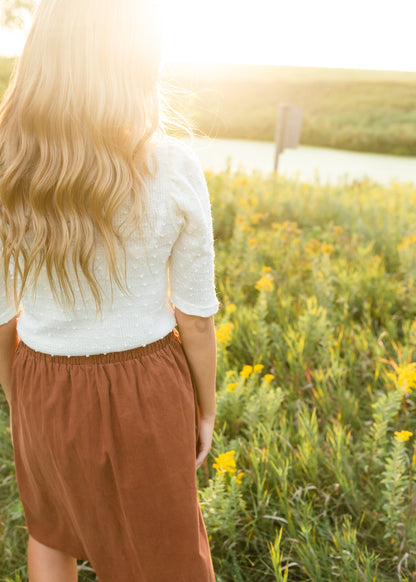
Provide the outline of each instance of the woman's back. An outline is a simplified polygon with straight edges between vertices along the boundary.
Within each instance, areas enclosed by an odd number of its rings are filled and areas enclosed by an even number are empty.
[[[74,283],[76,298],[74,309],[65,308],[55,302],[44,265],[36,285],[36,294],[28,290],[22,299],[23,312],[19,319],[18,332],[21,339],[34,350],[57,355],[87,355],[125,350],[146,345],[163,337],[176,326],[171,300],[177,308],[191,315],[207,316],[216,311],[218,303],[213,282],[214,262],[210,204],[205,179],[196,155],[190,148],[175,138],[164,136],[154,145],[152,163],[153,175],[147,177],[148,209],[140,230],[132,234],[126,242],[126,281],[129,294],[115,286],[112,298],[103,247],[97,249],[96,276],[103,290],[102,317],[97,316],[94,299],[88,288],[84,289],[85,303],[82,299],[78,285]],[[16,307],[3,305],[0,321],[8,321],[16,312]],[[116,228],[125,217],[126,212],[120,211],[116,218]]]

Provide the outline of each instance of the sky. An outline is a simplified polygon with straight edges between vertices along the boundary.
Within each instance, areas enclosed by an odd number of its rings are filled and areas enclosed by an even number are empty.
[[[165,23],[165,61],[187,61],[249,63],[301,66],[381,70],[416,71],[416,55],[414,35],[414,25],[416,14],[416,0],[325,0],[206,0],[161,0]],[[0,31],[0,54],[18,54],[24,42],[24,34],[11,33]]]

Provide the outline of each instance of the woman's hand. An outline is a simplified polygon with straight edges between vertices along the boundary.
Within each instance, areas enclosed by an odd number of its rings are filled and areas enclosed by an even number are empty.
[[[196,470],[200,467],[204,460],[207,456],[211,448],[212,443],[212,439],[215,421],[215,416],[205,416],[200,418],[199,430],[199,434],[200,444],[199,451],[196,460]]]

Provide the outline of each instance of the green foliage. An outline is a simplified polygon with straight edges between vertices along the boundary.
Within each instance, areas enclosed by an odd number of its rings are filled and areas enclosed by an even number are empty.
[[[209,136],[273,141],[278,104],[282,102],[297,104],[303,108],[303,118],[301,144],[351,150],[416,156],[416,73],[406,73],[290,67],[216,64],[212,65],[199,63],[195,65],[172,64],[165,70],[169,82],[192,91],[186,102],[186,109],[193,115],[197,127]],[[184,108],[182,95],[179,107]]]
[[[413,185],[395,183],[383,188],[369,180],[334,186],[294,182],[277,175],[227,173],[206,173],[212,203],[216,252],[217,286],[221,306],[216,318],[218,349],[217,415],[213,443],[206,466],[198,471],[199,497],[213,556],[217,582],[306,582],[416,581],[416,449],[413,436],[416,432],[416,191]],[[25,581],[25,531],[14,476],[5,402],[0,415],[0,580]],[[79,564],[81,580],[95,580],[87,564]]]
[[[16,59],[1,57],[0,55],[0,98],[1,98],[7,87],[8,82]]]
[[[414,522],[416,450],[411,442],[395,441],[393,431],[416,431],[414,391],[403,387],[416,386],[416,296],[414,292],[416,253],[416,191],[413,185],[393,183],[384,188],[370,181],[334,186],[289,181],[276,174],[206,173],[213,209],[218,289],[222,307],[216,318],[219,360],[216,431],[208,465],[208,481],[199,475],[204,516],[211,525],[211,512],[219,518],[221,527],[208,525],[219,580],[235,580],[228,548],[234,548],[242,578],[249,581],[300,580],[326,581],[393,580],[400,570],[400,580],[416,580],[416,531]],[[216,476],[212,462],[220,455],[235,450],[237,469],[242,472],[240,490],[245,503],[243,512],[234,498],[233,504],[238,516],[228,509],[231,497],[225,490],[211,503],[209,494]],[[239,522],[238,530],[232,536],[228,519]]]
[[[32,14],[36,4],[36,0],[2,0],[0,11],[0,24],[9,28],[22,28],[24,25],[24,16],[28,14]]]

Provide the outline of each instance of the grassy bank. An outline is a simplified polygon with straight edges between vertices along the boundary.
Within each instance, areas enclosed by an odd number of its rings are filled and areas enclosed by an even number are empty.
[[[307,582],[416,580],[416,525],[414,501],[416,494],[416,378],[416,190],[408,185],[394,184],[384,189],[367,180],[350,186],[301,185],[281,177],[224,173],[206,175],[212,198],[216,245],[217,288],[222,307],[217,315],[218,361],[217,417],[213,445],[206,470],[198,470],[200,500],[210,540],[218,582]],[[25,531],[15,483],[4,402],[0,418],[0,581],[25,579],[24,562]],[[93,574],[83,570],[79,580],[94,580]]]
[[[408,155],[416,155],[416,73],[405,73],[313,68],[240,65],[205,65],[201,64],[173,65],[166,67],[166,77],[173,85],[193,91],[194,95],[188,96],[180,95],[176,102],[179,108],[192,114],[197,127],[210,136],[260,140],[274,140],[274,135],[278,103],[287,102],[301,106],[303,110],[303,120],[301,144],[361,151]]]

